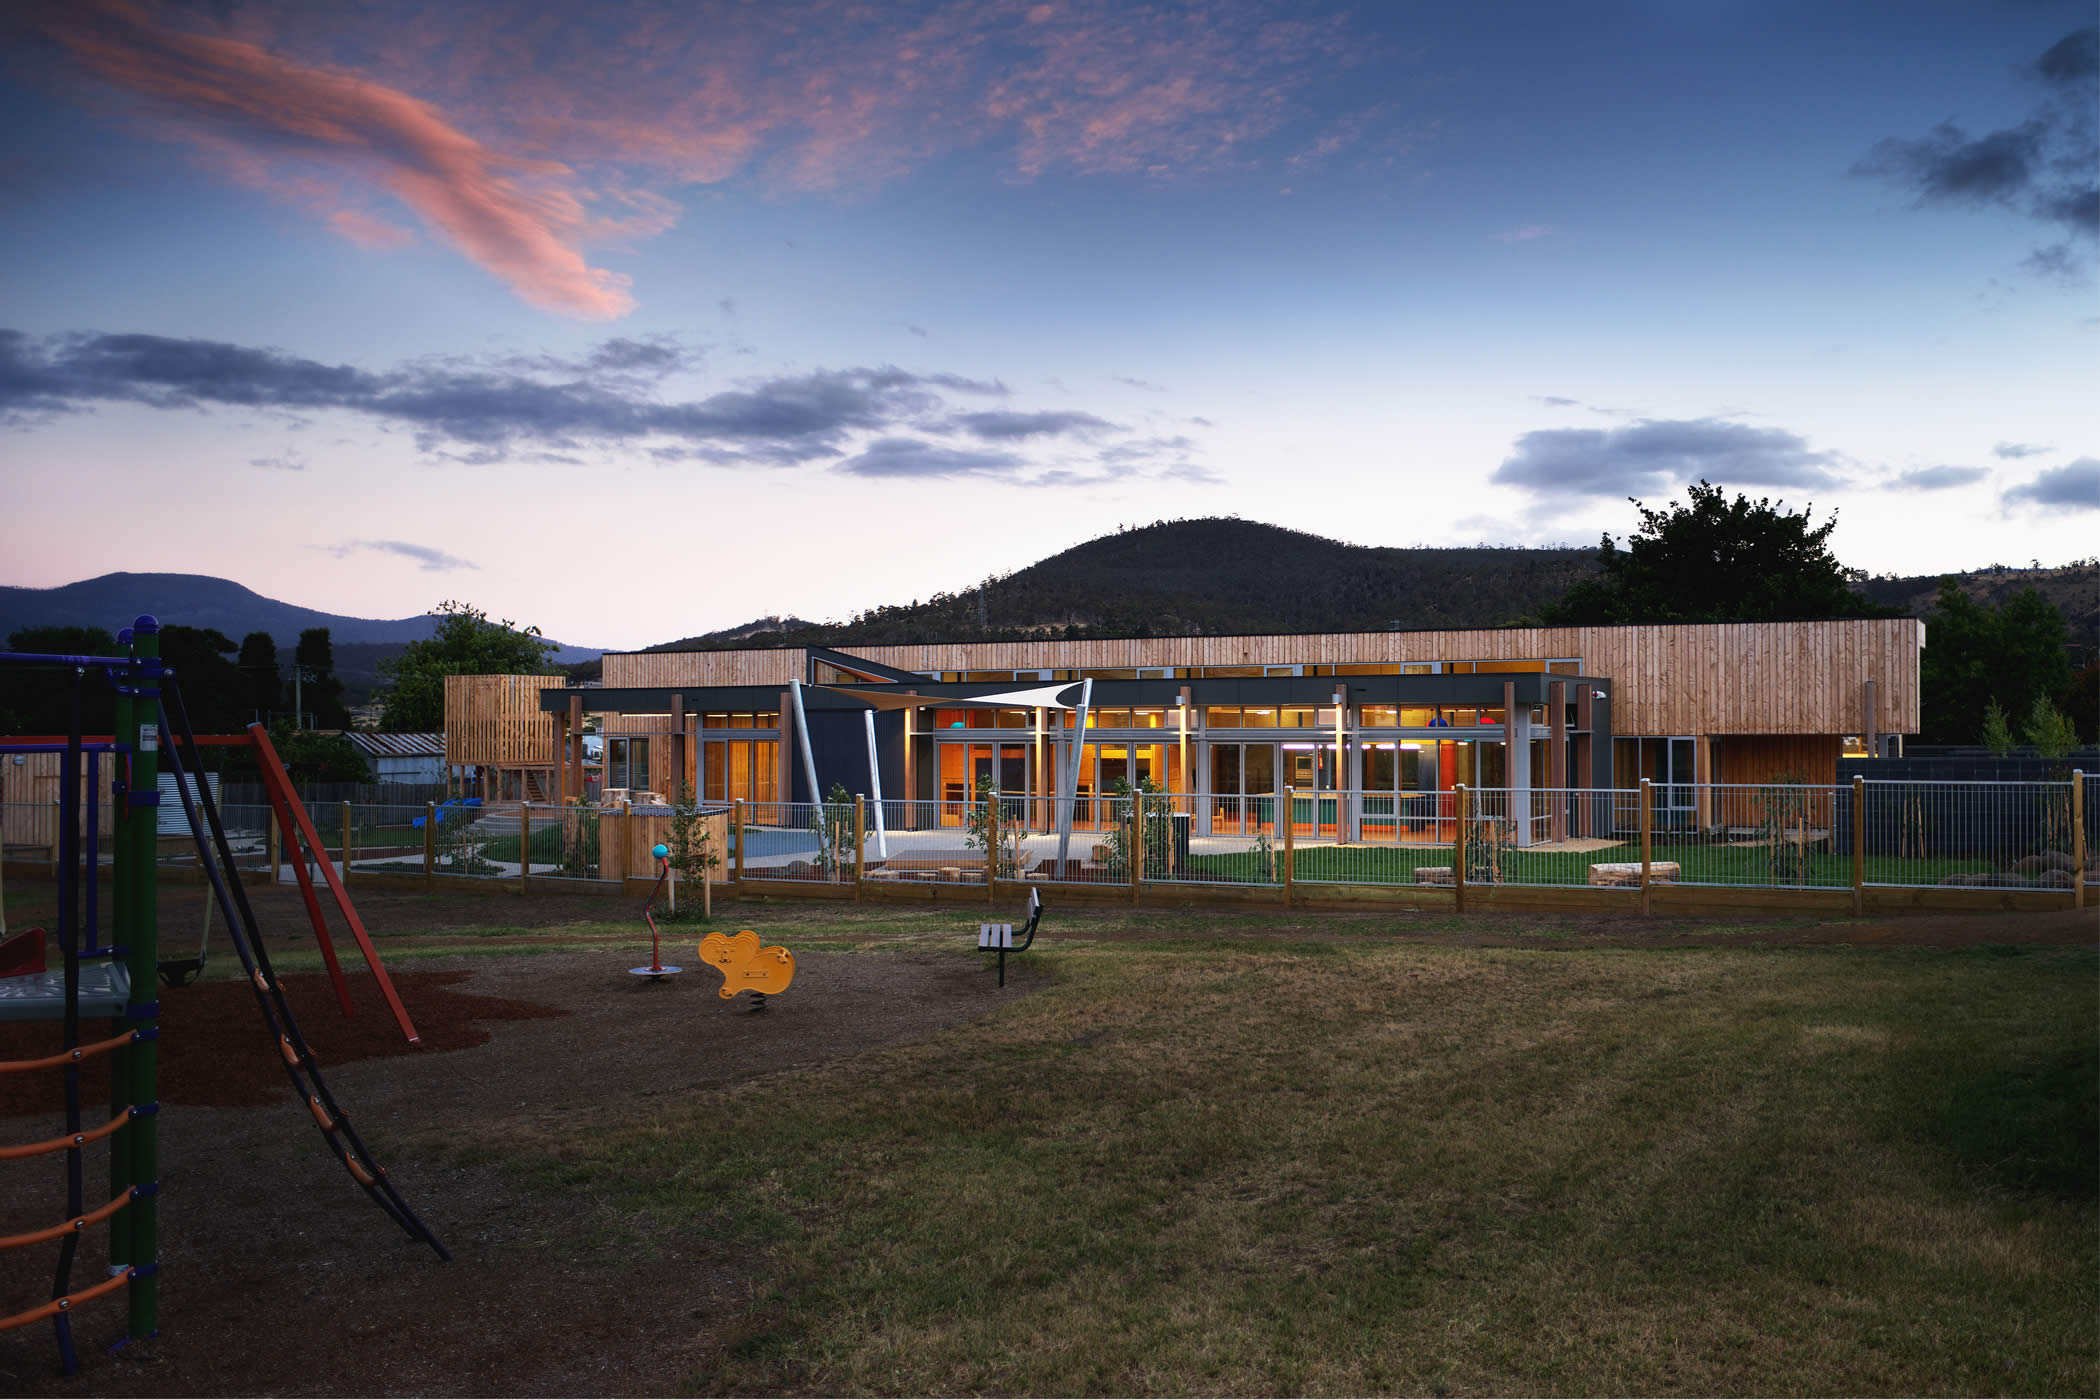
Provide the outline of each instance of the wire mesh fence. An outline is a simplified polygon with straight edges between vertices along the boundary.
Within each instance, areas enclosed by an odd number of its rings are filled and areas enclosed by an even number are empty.
[[[2077,869],[2073,787],[2068,779],[2058,782],[1863,782],[1859,805],[1864,851],[1863,883],[1875,885],[2072,889]],[[2085,806],[2088,860],[2092,850],[2093,780],[2088,777]],[[1851,831],[1850,811],[1841,818],[1848,843]]]
[[[995,794],[973,800],[738,804],[689,809],[538,803],[306,803],[324,858],[353,874],[416,874],[489,880],[604,881],[655,876],[654,846],[703,821],[717,880],[979,885],[989,878],[1091,886],[1332,884],[1382,886],[1638,886],[1645,825],[1650,884],[1816,890],[1868,887],[2070,890],[2100,851],[2100,774],[2085,776],[2081,802],[2068,775],[2047,781],[1866,780],[1853,784],[1702,784],[1613,789],[1321,790],[1250,796],[1163,794],[1084,796],[1073,802]],[[304,845],[279,830],[272,807],[236,791],[219,805],[236,866],[289,878]],[[59,809],[49,801],[0,803],[7,860],[35,865],[55,861]],[[162,835],[159,850],[164,866],[195,866],[195,844],[185,835]],[[105,830],[101,858],[114,858]]]

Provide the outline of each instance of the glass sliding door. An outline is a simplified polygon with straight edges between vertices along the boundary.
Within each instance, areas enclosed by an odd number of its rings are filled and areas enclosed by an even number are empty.
[[[1264,743],[1228,743],[1211,744],[1209,815],[1213,834],[1254,834],[1273,830],[1273,811],[1277,782],[1276,745]]]

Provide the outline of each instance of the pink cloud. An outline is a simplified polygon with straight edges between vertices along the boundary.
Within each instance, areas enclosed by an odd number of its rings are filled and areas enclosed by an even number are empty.
[[[364,0],[351,4],[203,7],[171,0],[45,0],[31,21],[88,72],[153,104],[165,130],[210,150],[221,173],[283,196],[292,178],[314,187],[291,198],[364,246],[395,246],[404,233],[375,206],[390,197],[534,304],[580,316],[619,316],[635,305],[625,278],[587,264],[580,247],[651,238],[677,221],[671,186],[745,178],[794,191],[865,189],[900,177],[951,151],[987,149],[1020,181],[1053,174],[1170,178],[1271,165],[1297,179],[1349,147],[1371,147],[1397,118],[1385,105],[1345,97],[1331,75],[1373,55],[1342,19],[1285,20],[1242,0],[1185,7],[1132,6],[1121,0],[933,0],[907,8],[828,0],[770,0],[760,5],[648,0],[590,7],[565,0]]]
[[[389,249],[405,246],[415,241],[414,233],[356,210],[342,209],[329,215],[329,223],[341,235],[361,247],[372,249]]]
[[[533,305],[581,317],[610,319],[634,309],[626,277],[589,266],[573,244],[591,224],[582,199],[562,182],[573,173],[560,162],[505,156],[458,130],[431,104],[355,74],[291,62],[244,41],[188,33],[156,25],[123,0],[76,0],[65,8],[40,11],[29,20],[88,72],[150,102],[175,131],[222,153],[236,148],[246,166],[228,171],[239,179],[256,180],[255,164],[290,157],[363,176],[390,193]],[[389,239],[401,233],[355,210],[332,213],[330,223],[353,240]]]
[[[1499,232],[1492,236],[1498,241],[1507,244],[1512,244],[1539,240],[1551,236],[1555,231],[1554,226],[1534,224],[1522,226]]]

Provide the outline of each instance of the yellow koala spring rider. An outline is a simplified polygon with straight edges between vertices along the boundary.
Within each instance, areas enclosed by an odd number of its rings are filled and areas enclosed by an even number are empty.
[[[717,993],[723,1000],[731,1000],[744,990],[754,993],[753,1012],[765,1011],[767,995],[776,995],[786,990],[794,978],[795,964],[792,952],[782,947],[762,947],[758,935],[749,929],[730,936],[717,932],[706,935],[698,946],[702,961],[722,972],[725,981]]]

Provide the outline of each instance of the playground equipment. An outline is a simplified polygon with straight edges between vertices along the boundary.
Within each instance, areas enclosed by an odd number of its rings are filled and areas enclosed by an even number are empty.
[[[292,788],[259,725],[249,735],[201,740],[192,732],[172,673],[159,662],[157,620],[145,615],[118,635],[125,654],[111,657],[0,653],[0,663],[71,671],[71,721],[63,741],[9,740],[0,749],[60,754],[57,938],[63,971],[22,970],[0,978],[0,1019],[62,1021],[61,1053],[0,1064],[0,1073],[59,1070],[63,1077],[66,1133],[47,1141],[0,1148],[0,1162],[64,1153],[68,1210],[60,1224],[0,1238],[0,1252],[61,1240],[50,1302],[0,1319],[0,1331],[51,1318],[65,1372],[78,1368],[69,1317],[80,1304],[128,1288],[127,1341],[156,1336],[158,1315],[157,1001],[134,999],[167,972],[176,986],[202,972],[206,951],[164,965],[157,956],[158,769],[164,753],[207,879],[286,1071],[333,1153],[370,1197],[412,1237],[449,1259],[443,1246],[395,1191],[323,1081],[271,968],[209,785],[183,779],[199,771],[202,744],[253,744],[272,798]],[[100,946],[99,900],[101,755],[111,756],[114,943]],[[112,1116],[105,1124],[82,1126],[80,1065],[102,1055],[110,1058]],[[75,1291],[70,1274],[85,1230],[109,1224],[109,1277]],[[102,1138],[110,1141],[111,1200],[91,1209],[85,1205],[83,1150]],[[91,675],[112,688],[112,734],[90,739],[82,733],[83,687]],[[325,865],[343,910],[412,1043],[417,1037],[331,868]],[[307,899],[346,1014],[349,1001],[310,888]],[[115,1035],[83,1044],[82,1015],[108,1019]],[[302,834],[319,850],[309,821]]]
[[[644,907],[643,913],[652,936],[652,956],[650,965],[629,969],[631,975],[647,977],[654,983],[667,976],[682,973],[682,967],[662,964],[660,954],[660,936],[653,917],[653,905],[659,893],[663,890],[670,871],[668,847],[659,843],[653,847],[651,854],[659,864],[659,877]]]
[[[755,999],[750,1011],[763,1012],[766,1008],[766,997],[786,991],[794,978],[795,964],[792,952],[782,947],[762,947],[758,935],[751,930],[743,930],[732,937],[716,932],[706,935],[699,943],[700,957],[722,973],[724,982],[717,994],[724,1000],[733,1000],[740,992],[751,991]]]
[[[1037,890],[1031,886],[1028,903],[1029,917],[1022,931],[1025,939],[1017,945],[1014,940],[1016,936],[1012,924],[980,924],[978,946],[980,950],[996,950],[998,957],[998,986],[1005,986],[1006,955],[1009,951],[1022,952],[1030,948],[1037,930],[1043,906]]]

